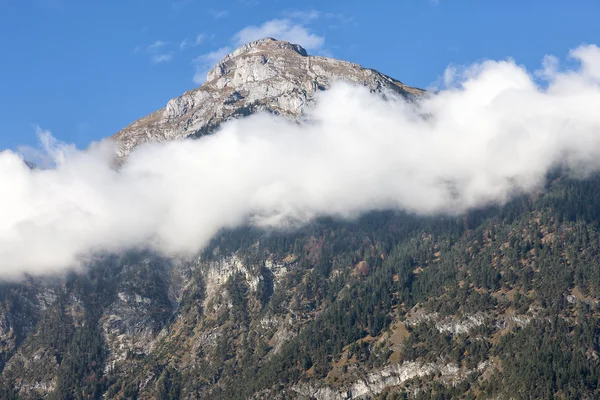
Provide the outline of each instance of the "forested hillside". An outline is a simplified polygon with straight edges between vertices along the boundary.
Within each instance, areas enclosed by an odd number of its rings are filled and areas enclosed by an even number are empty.
[[[492,207],[457,216],[422,217],[394,212],[371,213],[353,221],[322,219],[300,228],[277,232],[246,228],[220,233],[197,260],[172,260],[141,252],[102,258],[86,269],[61,278],[29,278],[25,283],[4,283],[0,290],[0,367],[2,371],[2,398],[91,399],[95,398],[186,399],[279,399],[298,398],[449,399],[456,398],[575,399],[599,397],[600,202],[600,177],[583,180],[555,178],[541,194],[516,199],[502,207]]]

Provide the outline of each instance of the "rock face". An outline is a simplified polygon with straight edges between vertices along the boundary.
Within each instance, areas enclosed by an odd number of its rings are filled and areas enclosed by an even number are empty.
[[[310,56],[301,46],[270,38],[266,38],[245,45],[237,49],[223,59],[208,73],[207,80],[202,86],[169,101],[165,107],[133,123],[114,136],[117,143],[117,155],[124,158],[137,146],[147,142],[172,140],[192,136],[199,136],[209,133],[225,120],[259,111],[265,111],[297,119],[306,107],[314,102],[315,92],[328,89],[335,81],[344,81],[366,86],[373,92],[391,91],[406,96],[421,95],[424,91],[409,86],[371,69],[364,68],[357,64],[318,56]]]
[[[370,399],[385,391],[387,388],[398,386],[405,382],[415,378],[429,377],[430,380],[436,373],[440,380],[447,384],[458,382],[464,379],[469,371],[461,371],[455,364],[406,362],[402,364],[393,364],[381,369],[373,370],[357,381],[338,391],[326,386],[320,386],[313,384],[303,384],[292,387],[292,390],[298,394],[300,399],[334,400],[357,399]]]

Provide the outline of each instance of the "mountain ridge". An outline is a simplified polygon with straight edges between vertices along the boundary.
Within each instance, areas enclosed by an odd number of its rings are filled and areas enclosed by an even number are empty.
[[[373,92],[384,93],[388,91],[408,97],[424,95],[424,90],[408,86],[397,80],[372,69],[364,68],[358,64],[331,58],[310,55],[299,45],[270,38],[265,38],[241,46],[226,56],[208,72],[206,83],[170,100],[165,107],[135,121],[111,137],[117,142],[117,157],[124,158],[135,148],[143,143],[178,139],[210,133],[222,123],[230,119],[260,111],[264,111],[294,119],[300,118],[305,108],[314,104],[316,92],[330,88],[335,81],[343,81],[365,86]]]

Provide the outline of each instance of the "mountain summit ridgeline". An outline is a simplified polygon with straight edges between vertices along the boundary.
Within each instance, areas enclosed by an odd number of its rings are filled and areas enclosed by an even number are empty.
[[[365,86],[375,93],[389,91],[406,96],[422,95],[424,91],[404,84],[375,70],[364,68],[357,64],[330,58],[308,55],[305,49],[298,45],[270,38],[266,38],[243,45],[225,57],[208,72],[206,82],[201,86],[169,101],[166,107],[136,121],[115,135],[118,157],[125,157],[136,147],[146,142],[171,140],[208,134],[222,123],[232,118],[248,115],[258,111],[265,111],[292,118],[298,118],[306,107],[313,103],[317,92],[328,89],[335,81],[343,81]]]

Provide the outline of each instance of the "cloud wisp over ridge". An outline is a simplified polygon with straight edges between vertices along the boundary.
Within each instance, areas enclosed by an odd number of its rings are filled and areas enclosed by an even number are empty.
[[[235,34],[234,39],[237,46],[250,42],[267,37],[272,37],[293,43],[300,44],[308,50],[315,50],[321,48],[324,43],[324,37],[311,32],[304,26],[289,19],[272,19],[258,26],[249,26],[241,30]]]
[[[4,187],[0,202],[0,278],[17,278],[24,273],[44,274],[77,266],[93,253],[147,247],[168,255],[192,255],[199,251],[219,229],[250,224],[269,228],[300,224],[322,215],[352,218],[365,212],[382,209],[398,209],[420,214],[459,213],[471,208],[506,202],[515,194],[541,189],[548,171],[560,165],[580,177],[600,170],[600,58],[600,48],[584,45],[570,52],[580,65],[563,71],[557,59],[546,59],[543,70],[533,73],[511,61],[488,61],[446,74],[446,88],[413,104],[397,97],[386,101],[362,88],[341,84],[322,94],[315,108],[309,111],[309,123],[297,124],[271,115],[257,115],[225,124],[216,134],[198,139],[145,145],[134,151],[120,171],[112,168],[114,145],[108,141],[93,145],[83,153],[44,136],[47,153],[55,160],[56,168],[30,171],[19,155],[9,152],[0,153],[0,181]]]
[[[237,47],[250,42],[268,37],[272,37],[292,43],[299,44],[308,50],[322,51],[322,48],[325,42],[325,38],[315,33],[311,32],[310,28],[289,18],[269,20],[258,26],[253,25],[245,27],[233,35],[231,44],[200,55],[193,60],[195,67],[195,72],[193,78],[193,82],[200,85],[205,82],[208,71],[219,61]],[[293,14],[297,17],[299,14]]]
[[[206,81],[207,74],[211,68],[233,50],[230,46],[225,46],[220,48],[196,57],[193,61],[195,65],[195,73],[193,79],[194,83],[201,85]]]

